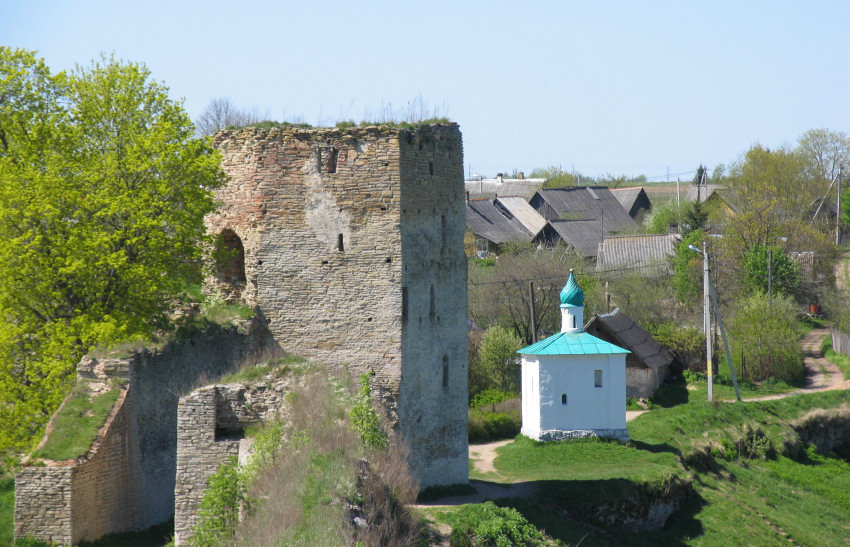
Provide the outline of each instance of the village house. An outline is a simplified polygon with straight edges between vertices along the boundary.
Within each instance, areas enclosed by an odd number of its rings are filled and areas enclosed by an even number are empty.
[[[617,308],[609,314],[596,315],[585,327],[585,331],[601,339],[631,351],[626,357],[626,397],[649,398],[670,374],[673,361],[672,355],[655,340],[652,335],[634,322],[628,315]]]
[[[598,244],[597,259],[597,270],[604,271],[623,269],[638,269],[645,274],[663,274],[669,272],[668,258],[674,256],[676,244],[682,239],[678,234],[647,234],[645,235],[630,235],[606,237]]]
[[[633,187],[631,188],[621,188],[611,189],[611,192],[630,216],[638,222],[641,222],[643,218],[651,209],[651,202],[643,187]]]
[[[625,358],[629,351],[585,332],[583,326],[584,295],[571,270],[569,278],[560,295],[562,322],[561,332],[520,350],[522,387],[522,434],[535,440],[554,440],[595,436],[628,440],[625,409],[626,391],[626,369]]]

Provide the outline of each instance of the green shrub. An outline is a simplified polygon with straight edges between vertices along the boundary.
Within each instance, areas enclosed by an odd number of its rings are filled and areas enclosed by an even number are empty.
[[[728,332],[732,354],[737,357],[743,355],[745,365],[741,367],[743,377],[757,381],[775,377],[793,384],[802,380],[804,369],[801,353],[798,342],[799,338],[796,318],[798,309],[790,297],[775,294],[771,300],[764,294],[755,294],[741,301],[728,326]]]
[[[705,371],[705,336],[702,329],[679,325],[672,322],[666,322],[653,327],[652,334],[657,342],[668,350],[683,368],[687,369]]]
[[[498,507],[492,501],[479,504],[471,504],[463,507],[448,518],[452,526],[450,541],[451,546],[465,547],[492,546],[501,547],[538,545],[546,543],[546,537],[521,514],[515,509],[508,507]]]
[[[494,405],[518,396],[517,392],[509,392],[491,388],[480,392],[472,397],[469,404],[470,408],[475,408],[487,405]]]
[[[516,437],[521,428],[521,413],[520,406],[521,402],[519,398],[514,398],[495,404],[486,405],[475,408],[470,408],[468,414],[468,442],[479,443]]]
[[[510,330],[498,326],[494,326],[487,329],[481,342],[476,365],[480,368],[480,372],[487,380],[486,389],[495,389],[515,393],[519,392],[520,382],[520,373],[519,358],[516,352],[523,347],[522,341]]]
[[[211,547],[221,544],[226,543],[234,537],[239,516],[239,509],[246,500],[246,490],[243,478],[239,473],[237,457],[232,455],[227,463],[220,465],[218,469],[207,481],[207,487],[198,511],[199,520],[194,529],[194,534],[190,540],[190,544],[194,547]]]
[[[387,436],[381,428],[380,419],[371,402],[371,392],[369,384],[369,380],[373,373],[363,373],[360,378],[360,388],[349,414],[352,428],[360,437],[365,446],[372,449],[378,448],[382,449],[387,447]]]

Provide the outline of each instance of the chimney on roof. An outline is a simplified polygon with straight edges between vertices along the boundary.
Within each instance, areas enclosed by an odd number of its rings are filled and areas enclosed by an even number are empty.
[[[498,183],[502,183],[503,181],[503,173],[497,173],[497,181]]]
[[[519,181],[520,180],[524,180],[524,172],[520,171],[518,174]]]

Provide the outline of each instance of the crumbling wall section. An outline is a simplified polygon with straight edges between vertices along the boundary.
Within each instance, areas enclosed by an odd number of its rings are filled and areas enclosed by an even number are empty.
[[[63,544],[96,539],[108,533],[145,529],[173,517],[177,443],[177,404],[179,396],[197,386],[246,364],[256,363],[275,353],[277,347],[261,320],[256,319],[238,326],[226,327],[213,326],[182,342],[169,344],[160,350],[143,350],[126,359],[100,359],[88,356],[78,365],[78,376],[85,379],[118,377],[129,378],[127,391],[117,401],[110,419],[87,455],[74,461],[49,463],[48,467],[24,467],[16,479],[15,537],[28,537]]]
[[[249,440],[243,438],[244,429],[249,426],[281,418],[284,406],[284,396],[290,387],[286,379],[269,384],[263,383],[248,386],[241,384],[215,385],[203,387],[181,398],[178,409],[177,479],[175,493],[175,545],[186,545],[193,534],[193,529],[198,521],[198,511],[209,477],[232,456],[239,456],[250,452]]]

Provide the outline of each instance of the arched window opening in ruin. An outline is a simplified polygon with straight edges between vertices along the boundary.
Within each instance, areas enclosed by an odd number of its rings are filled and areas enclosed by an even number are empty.
[[[567,396],[566,394],[562,394],[561,400],[561,404],[563,405],[567,405]]]
[[[218,239],[216,251],[217,275],[218,281],[233,284],[239,284],[246,282],[245,265],[245,257],[244,248],[240,238],[233,230],[226,229],[221,232]]]

